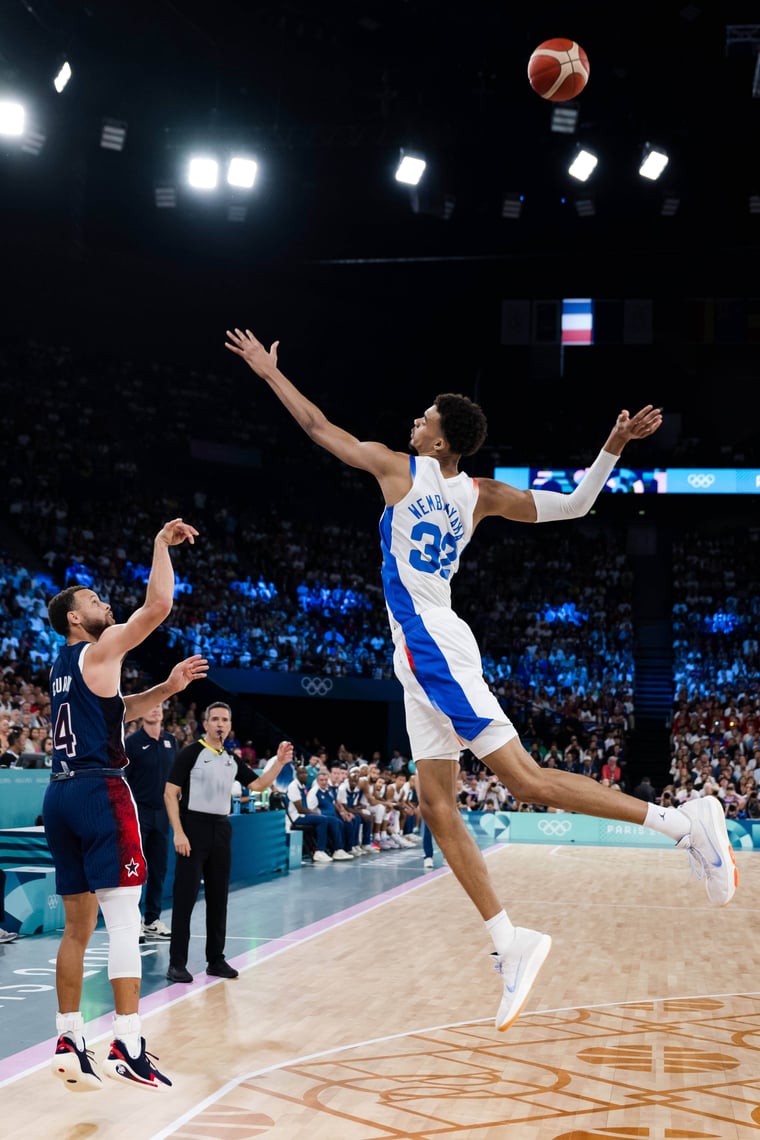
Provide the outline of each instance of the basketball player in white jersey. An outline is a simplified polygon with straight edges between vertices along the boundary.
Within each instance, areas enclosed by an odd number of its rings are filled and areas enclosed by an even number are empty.
[[[466,746],[510,789],[516,800],[644,826],[669,836],[687,851],[696,876],[704,881],[710,904],[725,905],[734,894],[738,877],[722,809],[713,795],[692,800],[678,808],[662,808],[611,789],[578,774],[538,767],[522,747],[518,734],[484,680],[479,650],[470,628],[451,609],[450,583],[463,551],[479,522],[490,515],[525,523],[548,522],[580,517],[588,513],[629,440],[650,437],[662,424],[661,411],[648,404],[633,416],[621,410],[602,450],[572,493],[524,490],[488,478],[472,479],[459,468],[461,458],[475,453],[485,440],[487,425],[481,407],[459,394],[441,394],[413,423],[410,439],[411,457],[377,442],[363,442],[334,424],[286,378],[277,365],[278,341],[268,350],[248,331],[227,332],[226,347],[244,360],[269,386],[310,439],[350,466],[369,472],[377,479],[386,504],[380,523],[383,586],[395,648],[394,669],[403,686],[408,735],[417,769],[421,811],[448,864],[481,915],[494,944],[495,965],[504,982],[495,1027],[504,1031],[516,1020],[552,944],[548,934],[513,926],[495,893],[484,859],[460,815],[454,798],[460,751]]]

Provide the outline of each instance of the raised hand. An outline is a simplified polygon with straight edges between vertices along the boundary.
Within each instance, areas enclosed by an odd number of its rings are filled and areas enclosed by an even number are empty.
[[[626,440],[644,438],[654,433],[661,425],[663,420],[661,408],[657,408],[650,404],[644,407],[632,417],[626,409],[622,410],[618,417],[613,431],[623,435]]]
[[[256,374],[263,377],[267,371],[271,371],[277,367],[277,353],[279,341],[274,342],[268,351],[249,330],[236,329],[233,331],[227,330],[226,334],[229,339],[225,343],[225,347],[235,354],[243,358]]]
[[[167,546],[171,546],[178,545],[187,540],[190,544],[194,544],[194,539],[199,533],[194,527],[184,522],[181,518],[178,518],[166,523],[157,536],[157,538],[165,542]]]
[[[202,679],[207,675],[209,666],[207,660],[200,655],[194,654],[174,665],[166,681],[172,688],[175,693],[185,689],[192,681]]]

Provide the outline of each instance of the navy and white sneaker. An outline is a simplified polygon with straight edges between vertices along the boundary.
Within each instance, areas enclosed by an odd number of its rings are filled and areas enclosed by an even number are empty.
[[[550,936],[531,929],[516,927],[514,937],[508,952],[502,956],[493,952],[494,966],[503,979],[503,995],[495,1021],[496,1028],[501,1031],[508,1029],[518,1016],[525,1004],[534,981],[551,948],[552,941]]]
[[[63,1082],[66,1088],[73,1092],[82,1092],[95,1091],[103,1087],[103,1082],[93,1062],[93,1055],[84,1047],[79,1051],[71,1034],[65,1033],[59,1035],[51,1068],[52,1073]]]
[[[708,899],[713,906],[724,906],[731,900],[738,884],[738,872],[733,851],[727,830],[724,810],[719,799],[713,795],[704,795],[699,798],[685,801],[678,810],[690,818],[691,830],[677,844],[678,848],[687,849],[692,871],[697,879],[703,880]]]
[[[122,1083],[157,1091],[165,1091],[173,1086],[171,1080],[158,1071],[152,1063],[154,1057],[146,1052],[145,1039],[141,1037],[141,1052],[139,1058],[133,1058],[129,1053],[123,1041],[115,1038],[111,1043],[108,1055],[103,1067],[107,1076]]]

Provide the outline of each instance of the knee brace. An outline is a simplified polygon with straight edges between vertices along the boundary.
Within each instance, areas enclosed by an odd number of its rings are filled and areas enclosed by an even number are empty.
[[[141,958],[139,948],[140,926],[141,922],[139,906],[141,894],[141,886],[97,889],[95,893],[102,912],[109,937],[108,968],[109,979],[124,978],[141,978]]]

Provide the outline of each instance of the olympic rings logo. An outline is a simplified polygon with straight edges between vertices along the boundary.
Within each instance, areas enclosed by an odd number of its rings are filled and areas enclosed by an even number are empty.
[[[715,476],[711,474],[692,473],[687,477],[687,481],[690,486],[696,489],[708,489],[715,481]]]
[[[302,677],[301,686],[308,695],[322,697],[327,695],[333,688],[333,682],[329,677],[311,676]]]
[[[549,836],[564,836],[571,830],[572,826],[571,822],[567,820],[550,820],[544,819],[539,822],[538,826],[540,831]]]

